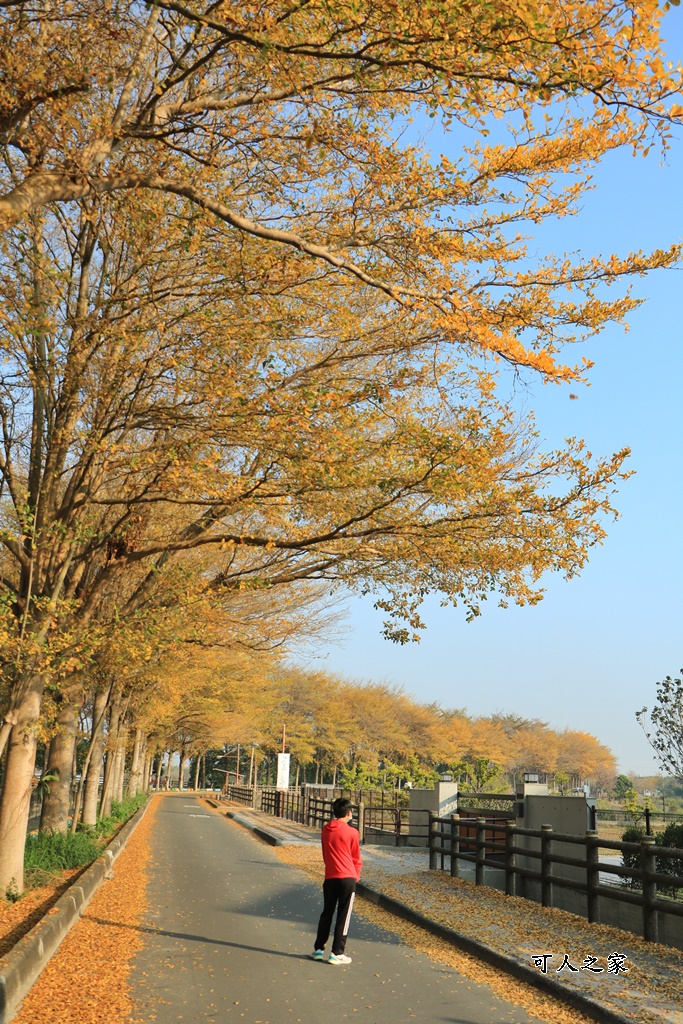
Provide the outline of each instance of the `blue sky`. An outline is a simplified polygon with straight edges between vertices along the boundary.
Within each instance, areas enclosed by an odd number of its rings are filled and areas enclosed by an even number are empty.
[[[649,774],[657,768],[633,713],[653,701],[656,680],[683,667],[683,546],[681,539],[683,496],[683,269],[674,269],[635,280],[635,293],[647,301],[629,316],[630,332],[613,327],[568,357],[586,355],[596,363],[590,374],[591,387],[547,387],[530,380],[527,405],[535,411],[541,435],[549,446],[559,445],[565,436],[583,436],[594,454],[606,455],[626,445],[632,448],[630,467],[636,474],[622,485],[616,503],[622,514],[578,580],[548,579],[546,599],[535,608],[499,610],[492,600],[479,619],[467,624],[463,611],[440,608],[438,598],[429,598],[422,611],[428,628],[420,644],[401,648],[381,639],[382,613],[374,611],[372,599],[353,599],[349,604],[349,633],[343,647],[330,646],[323,654],[325,667],[349,678],[393,681],[424,702],[436,701],[447,707],[466,707],[475,716],[506,710],[548,721],[553,727],[588,730],[613,749],[621,770]],[[556,224],[555,251],[580,249],[587,254],[665,247],[683,237],[683,132],[681,128],[664,165],[654,150],[646,160],[625,151],[611,154],[594,173],[595,189],[587,195],[580,215]],[[675,8],[668,17],[669,58],[683,60],[682,14]],[[433,131],[426,144],[434,150],[448,152],[448,139]],[[569,400],[569,390],[579,395],[578,401]]]

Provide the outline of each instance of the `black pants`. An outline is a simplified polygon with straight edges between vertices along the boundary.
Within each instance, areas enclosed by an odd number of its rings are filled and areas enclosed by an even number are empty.
[[[356,879],[351,877],[327,879],[323,884],[324,908],[320,918],[314,947],[317,951],[323,949],[329,937],[334,913],[336,907],[337,913],[332,948],[332,953],[339,955],[344,953],[356,887]]]

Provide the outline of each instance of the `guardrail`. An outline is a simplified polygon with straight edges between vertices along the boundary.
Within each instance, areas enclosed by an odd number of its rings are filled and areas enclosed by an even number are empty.
[[[600,916],[600,897],[637,906],[641,908],[643,937],[648,941],[658,942],[658,913],[683,918],[683,903],[657,897],[658,885],[683,888],[683,876],[657,871],[657,860],[683,859],[683,850],[657,846],[653,837],[645,835],[638,844],[602,839],[593,831],[580,836],[556,832],[547,824],[539,830],[520,827],[511,822],[481,818],[467,821],[468,830],[474,829],[474,835],[464,833],[460,816],[438,817],[429,813],[429,848],[430,870],[444,869],[444,862],[448,857],[451,876],[458,877],[460,861],[475,863],[475,884],[484,886],[487,869],[503,870],[505,875],[505,893],[517,896],[518,879],[529,879],[540,884],[542,906],[554,907],[553,894],[556,886],[587,895],[587,920],[598,923]],[[599,848],[639,855],[640,867],[630,867],[600,862]],[[637,880],[641,887],[638,891],[606,885],[600,882],[600,874],[612,874],[621,879]],[[557,865],[585,871],[585,880],[563,876],[552,870]],[[560,843],[581,848],[584,856],[567,856],[556,851],[553,846]],[[538,861],[538,867],[529,867],[529,861]],[[494,835],[494,831],[503,835],[501,839]]]

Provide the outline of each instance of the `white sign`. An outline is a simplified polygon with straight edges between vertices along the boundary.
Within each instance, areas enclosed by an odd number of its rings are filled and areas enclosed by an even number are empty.
[[[277,777],[276,788],[279,790],[289,790],[290,760],[290,753],[279,753],[277,756],[278,760],[277,767]]]

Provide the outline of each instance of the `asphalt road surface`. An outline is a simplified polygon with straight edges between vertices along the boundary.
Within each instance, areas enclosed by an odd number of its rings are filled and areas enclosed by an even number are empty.
[[[143,924],[146,945],[134,960],[130,982],[135,1007],[131,1021],[160,1023],[219,1022],[223,1024],[330,1024],[350,1020],[371,1024],[407,1024],[416,1020],[425,1024],[539,1024],[519,1007],[495,997],[486,986],[478,985],[406,946],[391,930],[391,917],[387,914],[387,931],[353,915],[346,952],[354,959],[350,967],[335,967],[309,959],[321,906],[321,888],[301,872],[281,862],[271,848],[238,825],[204,807],[194,796],[182,794],[160,800],[152,835],[153,855],[149,871],[148,908]]]

